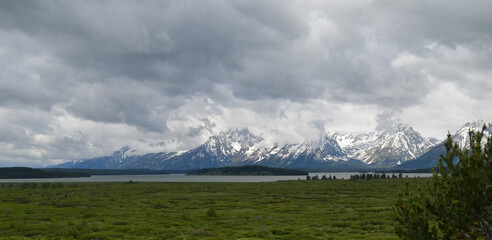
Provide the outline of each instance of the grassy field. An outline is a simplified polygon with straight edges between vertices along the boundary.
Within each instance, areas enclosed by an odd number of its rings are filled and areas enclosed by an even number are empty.
[[[0,229],[1,237],[19,239],[28,238],[65,239],[69,238],[84,239],[396,239],[391,209],[399,188],[404,184],[405,179],[379,179],[368,181],[363,180],[289,181],[266,183],[102,183],[28,184],[14,184],[4,183],[0,185]],[[408,179],[413,187],[418,183],[423,184],[425,179]]]

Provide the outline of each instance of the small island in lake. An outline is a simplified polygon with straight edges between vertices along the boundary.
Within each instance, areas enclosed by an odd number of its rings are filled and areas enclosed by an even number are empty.
[[[5,168],[0,168],[0,179],[15,179],[38,178],[71,178],[86,177],[90,177],[90,175],[85,173],[74,173],[55,170],[47,170],[37,169],[25,167],[7,167]]]
[[[282,175],[308,175],[308,172],[300,170],[279,168],[274,168],[256,165],[249,165],[247,166],[221,167],[222,168],[206,168],[193,171],[187,173],[187,175],[225,175],[248,176],[266,176],[271,175],[269,176]]]

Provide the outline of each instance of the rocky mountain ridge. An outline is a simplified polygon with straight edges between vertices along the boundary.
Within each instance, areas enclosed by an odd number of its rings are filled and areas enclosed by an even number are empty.
[[[203,144],[193,149],[184,152],[154,153],[139,155],[129,147],[124,147],[110,156],[101,157],[82,161],[74,161],[58,165],[53,167],[72,168],[130,169],[135,168],[150,169],[179,170],[248,165],[254,164],[273,167],[296,168],[350,168],[354,169],[367,168],[387,168],[401,165],[423,156],[430,150],[434,149],[440,141],[436,139],[423,137],[409,125],[403,124],[398,124],[381,130],[357,135],[332,132],[321,133],[316,140],[307,140],[300,143],[270,146],[264,142],[263,138],[250,132],[247,128],[230,130],[211,137]],[[466,144],[466,136],[462,134],[464,130],[484,123],[482,120],[471,123],[467,123],[455,134],[456,140],[462,144]],[[492,125],[489,123],[489,130],[492,130]]]

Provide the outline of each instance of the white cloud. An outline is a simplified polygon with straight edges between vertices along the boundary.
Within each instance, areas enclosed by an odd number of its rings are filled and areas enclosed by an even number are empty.
[[[449,130],[452,133],[457,130],[465,123],[481,119],[489,122],[492,117],[492,113],[488,110],[486,103],[492,101],[492,95],[485,95],[479,100],[469,96],[463,92],[463,90],[453,83],[441,83],[436,89],[426,96],[422,104],[413,106],[406,109],[399,116],[408,121],[419,131],[425,136],[432,136],[440,139],[444,139]]]

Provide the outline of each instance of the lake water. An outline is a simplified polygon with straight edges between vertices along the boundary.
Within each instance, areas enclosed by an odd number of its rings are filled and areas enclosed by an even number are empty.
[[[52,178],[30,179],[0,179],[0,183],[13,182],[23,183],[24,182],[127,182],[131,181],[142,182],[273,182],[281,180],[296,180],[300,179],[302,180],[306,179],[306,176],[196,176],[180,174],[161,174],[159,175],[97,175],[89,177],[75,178]],[[349,179],[351,175],[361,174],[356,172],[317,172],[315,173],[309,173],[310,176],[318,175],[320,179],[323,175],[330,176],[336,176],[337,179]],[[429,177],[433,175],[430,173],[404,173],[403,176],[411,178],[416,177]]]

